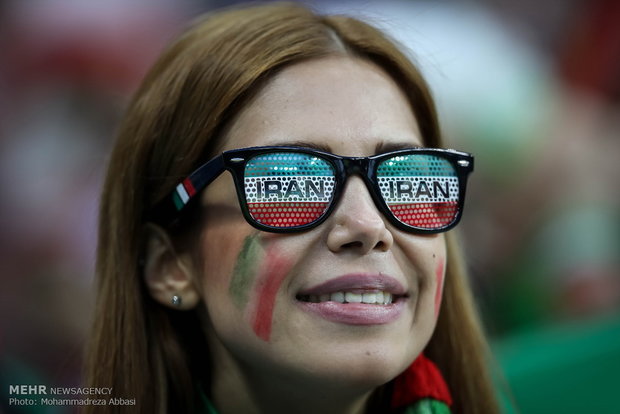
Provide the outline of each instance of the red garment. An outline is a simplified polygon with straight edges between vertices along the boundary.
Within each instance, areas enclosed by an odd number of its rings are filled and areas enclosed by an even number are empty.
[[[441,373],[436,365],[429,359],[424,354],[420,354],[416,360],[401,374],[394,381],[391,405],[393,409],[407,406],[423,399],[429,398],[441,401],[450,406],[452,405],[452,398],[447,385]]]

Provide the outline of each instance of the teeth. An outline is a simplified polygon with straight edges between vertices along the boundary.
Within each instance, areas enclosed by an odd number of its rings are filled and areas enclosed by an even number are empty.
[[[300,296],[300,300],[313,303],[327,302],[330,301],[340,303],[359,303],[370,304],[387,305],[392,303],[393,297],[391,293],[380,291],[378,292],[363,293],[349,292],[336,292],[331,294],[313,295],[308,295]]]
[[[364,293],[362,296],[362,302],[368,304],[372,304],[376,303],[376,293]]]
[[[345,294],[345,298],[346,302],[353,303],[361,303],[362,301],[362,294],[355,293],[351,292],[346,292]]]
[[[384,298],[383,303],[386,304],[391,304],[392,302],[392,295],[393,294],[385,292],[387,293],[384,293]]]
[[[332,293],[330,297],[332,302],[333,301],[335,302],[344,303],[345,301],[345,296],[343,292],[335,292],[337,293]]]

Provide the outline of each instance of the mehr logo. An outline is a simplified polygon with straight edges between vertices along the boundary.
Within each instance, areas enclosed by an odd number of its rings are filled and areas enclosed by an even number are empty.
[[[9,394],[14,395],[43,395],[47,394],[47,387],[44,385],[9,385]]]

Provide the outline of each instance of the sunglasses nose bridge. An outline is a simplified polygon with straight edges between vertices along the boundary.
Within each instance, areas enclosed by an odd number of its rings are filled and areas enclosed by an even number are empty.
[[[363,176],[367,175],[368,165],[368,158],[364,157],[350,157],[343,159],[344,168],[345,168],[346,177],[349,177],[350,175],[357,174]]]
[[[343,159],[344,171],[344,177],[342,177],[343,187],[350,176],[355,175],[360,176],[375,203],[378,207],[380,202],[376,199],[380,196],[376,192],[371,181],[372,180],[369,173],[370,163],[370,159],[366,157],[348,157]]]

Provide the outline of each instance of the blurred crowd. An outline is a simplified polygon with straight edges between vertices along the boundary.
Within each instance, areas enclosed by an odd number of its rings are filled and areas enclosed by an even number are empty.
[[[475,153],[476,165],[459,234],[464,244],[472,281],[488,331],[498,343],[526,331],[574,321],[593,321],[616,317],[620,312],[620,16],[620,2],[613,0],[519,1],[308,1],[315,9],[359,15],[383,27],[412,52],[435,91],[445,135],[451,147]],[[31,382],[62,386],[80,384],[80,361],[93,302],[93,279],[98,199],[107,157],[118,122],[132,91],[164,45],[196,14],[235,2],[223,1],[32,0],[0,0],[0,335],[0,385]]]

